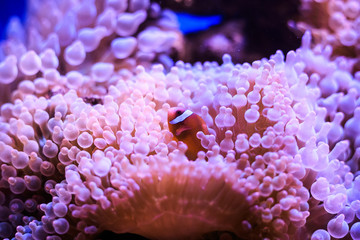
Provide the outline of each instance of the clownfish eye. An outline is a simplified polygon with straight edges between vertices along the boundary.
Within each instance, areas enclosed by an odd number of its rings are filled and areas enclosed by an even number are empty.
[[[175,116],[180,116],[183,112],[184,111],[178,110],[177,110],[175,114],[177,115]]]

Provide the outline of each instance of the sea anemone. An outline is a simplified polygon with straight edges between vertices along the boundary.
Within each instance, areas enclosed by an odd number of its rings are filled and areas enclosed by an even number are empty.
[[[139,63],[148,68],[153,62],[160,62],[167,68],[174,65],[170,56],[182,47],[182,36],[179,30],[175,14],[168,10],[162,10],[157,3],[151,3],[147,0],[140,1],[114,0],[99,1],[91,0],[78,1],[70,0],[61,1],[51,0],[29,0],[28,18],[24,28],[18,18],[13,18],[8,25],[7,34],[7,39],[0,44],[0,84],[5,87],[1,89],[2,95],[0,102],[5,102],[9,100],[11,91],[15,89],[18,83],[25,79],[33,81],[36,77],[41,76],[47,80],[47,76],[55,79],[59,74],[63,75],[71,73],[87,71],[94,63],[98,63],[93,73],[98,75],[95,81],[103,81],[108,75],[99,76],[99,71],[105,71],[111,74],[112,71],[125,68],[134,69]],[[82,84],[73,82],[75,87]]]
[[[332,58],[332,47],[311,48],[311,32],[305,32],[301,48],[284,54],[279,50],[268,59],[261,59],[252,63],[234,64],[229,55],[224,55],[222,64],[207,62],[192,65],[179,61],[168,72],[165,66],[149,58],[143,65],[125,67],[114,59],[103,62],[97,54],[108,50],[98,45],[93,50],[96,54],[86,53],[84,62],[74,68],[61,68],[69,63],[66,58],[56,57],[55,49],[27,50],[20,56],[12,55],[5,58],[3,62],[10,61],[12,68],[25,74],[14,77],[18,85],[11,95],[11,100],[1,105],[0,116],[0,209],[0,237],[7,239],[94,239],[104,230],[116,233],[133,233],[152,239],[200,239],[209,233],[220,232],[225,239],[229,232],[243,239],[315,239],[346,238],[359,239],[360,179],[358,175],[360,152],[360,84],[358,74],[350,74],[354,61],[345,57]],[[198,151],[196,159],[187,159],[186,152],[189,146],[180,141],[175,141],[168,127],[167,114],[170,107],[181,107],[192,111],[202,117],[209,130],[209,135],[199,131],[194,137],[199,138],[205,151]],[[57,59],[59,63],[46,70],[42,70],[50,61],[42,61],[40,55],[47,51],[53,51],[52,60]],[[104,1],[104,8],[116,9],[117,4],[126,1]],[[73,39],[61,46],[61,56],[65,55],[66,49],[78,40]],[[64,1],[64,5],[52,5],[56,10],[69,9],[71,1]],[[147,1],[130,1],[129,6],[150,6]],[[75,52],[71,55],[75,59],[82,54]],[[50,31],[41,25],[40,31]],[[25,78],[26,72],[33,76]]]
[[[315,44],[319,44],[323,46],[327,45],[331,45],[333,49],[333,55],[338,56],[346,56],[352,58],[358,58],[359,54],[359,44],[358,46],[360,29],[360,2],[357,0],[303,0],[301,10],[302,16],[300,20],[297,24],[298,28],[304,31],[307,30],[311,30]]]

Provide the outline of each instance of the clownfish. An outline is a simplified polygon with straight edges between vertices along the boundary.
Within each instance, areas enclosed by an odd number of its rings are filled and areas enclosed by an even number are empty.
[[[201,140],[196,137],[197,132],[201,131],[205,134],[209,134],[207,126],[204,120],[198,115],[194,113],[190,110],[186,110],[182,108],[172,108],[168,110],[168,124],[170,132],[172,132],[175,140],[184,142],[188,148],[186,152],[186,156],[191,160],[196,160],[198,151],[205,151],[201,144]]]

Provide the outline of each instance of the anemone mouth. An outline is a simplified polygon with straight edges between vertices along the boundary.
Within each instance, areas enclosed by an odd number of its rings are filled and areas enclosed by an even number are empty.
[[[87,219],[105,217],[99,227],[117,233],[132,232],[151,239],[167,239],[171,238],[184,239],[190,238],[199,239],[205,232],[220,231],[228,231],[240,234],[239,230],[243,220],[250,214],[245,195],[239,189],[233,188],[237,173],[234,167],[220,170],[220,166],[204,163],[199,166],[193,162],[186,161],[179,163],[174,162],[164,166],[160,164],[151,166],[153,169],[145,171],[140,169],[128,175],[134,182],[126,190],[121,186],[109,196],[113,202],[112,208],[100,210],[88,215]],[[201,177],[205,171],[209,174],[206,178]],[[131,196],[126,196],[125,191],[131,191]]]

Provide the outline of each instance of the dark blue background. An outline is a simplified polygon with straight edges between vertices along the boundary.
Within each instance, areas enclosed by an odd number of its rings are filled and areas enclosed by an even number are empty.
[[[26,10],[27,2],[26,0],[1,0],[0,3],[0,29],[1,35],[0,33],[0,38],[3,39],[6,37],[6,28],[8,21],[13,15],[19,16],[23,23],[25,19],[25,14]]]

